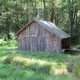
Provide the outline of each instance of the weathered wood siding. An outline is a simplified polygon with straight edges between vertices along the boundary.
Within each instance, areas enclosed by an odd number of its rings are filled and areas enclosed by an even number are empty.
[[[61,40],[62,39],[58,38],[46,29],[44,28],[39,24],[35,22],[32,22],[31,24],[27,26],[24,30],[19,33],[18,38],[19,45],[18,46],[19,50],[26,50],[37,51],[52,52],[58,52],[58,54],[61,50]]]

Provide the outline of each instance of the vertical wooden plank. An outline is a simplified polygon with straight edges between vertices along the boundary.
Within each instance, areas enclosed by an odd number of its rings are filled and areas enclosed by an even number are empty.
[[[26,30],[26,36],[29,36],[29,27],[27,27]]]
[[[36,41],[36,52],[38,48],[37,43],[38,45],[37,37],[35,37]]]
[[[21,32],[21,36],[24,37],[26,36],[26,30],[24,30]]]
[[[53,42],[54,46],[53,44],[54,48],[54,52],[56,52],[57,40],[56,36],[54,36],[54,41]]]
[[[20,43],[19,41],[20,44],[21,49],[20,47],[21,51],[23,49],[22,46],[22,34],[20,34]]]
[[[23,36],[22,39],[22,44],[21,42],[22,46],[22,51],[23,49]]]
[[[30,26],[29,34],[30,38],[33,34],[33,22]]]
[[[51,44],[52,46],[51,42],[51,38],[49,36],[49,51],[52,52],[51,49],[52,51],[52,47]]]
[[[47,37],[51,38],[50,37],[50,33],[51,34],[48,30],[47,33]]]
[[[20,46],[21,51],[22,49],[22,39],[21,37]]]
[[[42,37],[44,37],[44,27],[42,27]]]
[[[35,51],[35,38],[33,36],[33,51]]]
[[[26,49],[29,50],[30,50],[30,42],[29,37],[26,37]]]
[[[33,25],[33,36],[36,36],[37,38],[38,32],[38,27],[36,21]]]
[[[30,37],[28,37],[28,47],[29,49],[27,50],[31,50],[30,43]]]
[[[40,37],[38,37],[37,40],[37,50],[40,51]]]
[[[38,32],[37,38],[38,37],[40,36],[40,32],[39,25],[37,22]]]
[[[47,29],[44,29],[44,37],[47,37]]]
[[[44,51],[43,48],[44,50],[43,46],[44,48],[43,44],[44,46],[43,38],[41,38],[40,43],[40,51]]]
[[[33,37],[33,51],[37,51],[37,44],[36,37]]]
[[[44,38],[44,50],[45,52],[49,52],[48,40],[47,38]]]
[[[32,52],[33,48],[32,37],[30,37],[30,49]]]
[[[21,46],[22,41],[20,37],[18,35],[18,49],[21,50],[22,50],[22,44]]]
[[[57,37],[57,40],[56,44],[57,44],[56,48],[56,52],[59,53],[59,46],[58,42],[59,44],[59,39]]]
[[[26,50],[26,37],[22,37],[22,50]]]
[[[37,38],[35,36],[35,51],[37,51]]]
[[[58,37],[57,40],[56,52],[59,53],[61,52],[60,43],[60,39]]]
[[[26,50],[28,50],[28,46],[27,48],[28,44],[27,45],[28,40],[26,36]]]
[[[35,44],[34,37],[32,38],[33,40],[33,51],[35,51]]]
[[[43,28],[39,23],[38,25],[38,36],[44,37],[43,36]]]
[[[51,52],[55,52],[54,45],[54,38],[51,38]]]
[[[58,40],[59,48],[59,53],[61,53],[61,39],[59,38],[58,37],[59,41]]]

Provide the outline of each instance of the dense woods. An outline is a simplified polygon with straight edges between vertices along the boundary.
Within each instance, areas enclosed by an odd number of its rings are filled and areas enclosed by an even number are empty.
[[[0,0],[0,38],[9,39],[20,29],[26,25],[32,18],[37,18],[50,21],[54,23],[62,29],[71,35],[72,44],[80,44],[80,0]]]

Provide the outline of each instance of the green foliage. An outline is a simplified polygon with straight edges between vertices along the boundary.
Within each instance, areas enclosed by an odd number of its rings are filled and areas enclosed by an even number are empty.
[[[71,61],[69,63],[67,68],[69,72],[70,72],[79,78],[80,78],[80,55]]]
[[[79,49],[80,49],[80,45],[77,45],[76,48]]]
[[[15,40],[9,40],[5,41],[1,41],[0,44],[1,47],[16,47],[17,45],[17,41]]]
[[[57,76],[53,75],[55,76],[51,75],[43,74],[32,71],[28,70],[21,69],[21,68],[17,66],[18,67],[9,65],[1,64],[0,65],[0,80],[54,80],[52,79],[57,80],[73,80],[71,79],[75,80],[77,80],[64,75],[62,76]]]
[[[15,33],[20,29],[26,25],[32,18],[37,18],[47,20],[53,22],[62,29],[68,33],[70,33],[72,37],[71,42],[71,43],[76,44],[80,43],[80,36],[79,38],[80,30],[80,22],[79,24],[80,20],[80,0],[53,0],[54,1],[50,0],[21,0],[23,1],[19,0],[0,0],[0,38],[4,38],[6,34],[7,39],[11,39],[10,38],[9,34],[12,32]],[[75,39],[76,37],[76,41]]]

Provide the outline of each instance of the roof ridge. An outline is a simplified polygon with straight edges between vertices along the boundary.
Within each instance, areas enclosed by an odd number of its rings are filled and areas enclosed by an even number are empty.
[[[31,23],[34,21],[35,21],[39,24],[45,28],[50,32],[60,38],[61,38],[61,39],[70,37],[70,35],[65,32],[58,27],[56,25],[49,21],[40,20],[36,18],[33,18],[27,25],[20,30],[15,34],[18,35],[24,28],[25,30],[25,27],[26,27]]]

